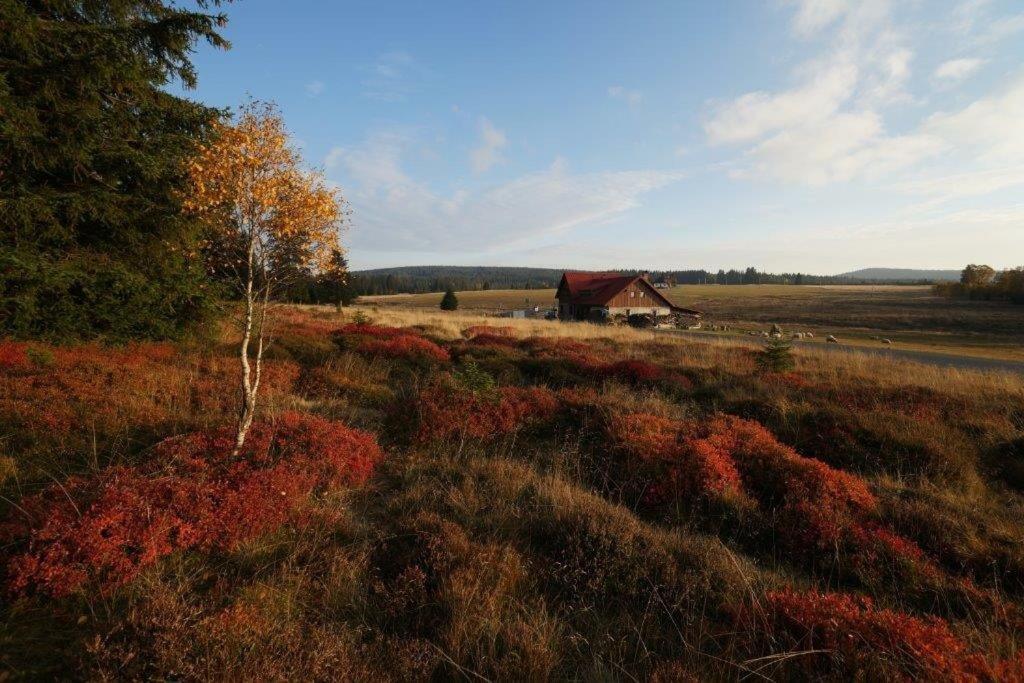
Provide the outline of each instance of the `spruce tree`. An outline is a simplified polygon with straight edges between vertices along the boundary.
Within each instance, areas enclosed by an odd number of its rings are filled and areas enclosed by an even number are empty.
[[[770,339],[758,354],[757,361],[759,366],[763,371],[774,372],[784,372],[793,368],[794,364],[794,360],[792,355],[791,344],[780,336]]]
[[[440,310],[453,311],[458,309],[458,300],[453,288],[447,288],[443,297],[440,303]]]
[[[224,48],[228,45],[217,32],[226,17],[211,11],[220,0],[196,0],[191,9],[164,0],[10,0],[0,3],[0,281],[0,336],[97,337],[172,337],[189,322],[202,318],[212,304],[211,285],[195,253],[201,236],[198,222],[179,211],[187,160],[219,112],[165,91],[175,80],[191,88],[197,80],[189,55],[199,39]]]

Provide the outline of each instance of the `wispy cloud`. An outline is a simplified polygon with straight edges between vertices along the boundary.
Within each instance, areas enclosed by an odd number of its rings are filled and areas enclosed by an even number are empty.
[[[922,172],[921,162],[938,158],[955,159],[969,170],[984,170],[993,163],[1003,164],[1024,153],[1024,128],[1019,123],[1024,114],[1024,78],[1010,84],[1004,92],[982,98],[959,110],[934,113],[894,134],[887,125],[892,109],[915,101],[905,91],[913,55],[907,34],[894,22],[887,0],[798,0],[792,31],[803,36],[829,31],[826,52],[799,65],[794,71],[794,85],[783,90],[750,92],[724,103],[713,104],[704,128],[711,145],[744,145],[743,154],[732,162],[731,175],[736,178],[751,179],[765,178],[786,183],[817,185],[861,179],[878,179],[897,172]],[[986,62],[982,57],[962,57],[941,63],[931,76],[937,84],[950,84],[967,78]],[[988,30],[979,19],[985,8],[977,3],[960,9],[956,26]]]
[[[407,52],[398,50],[381,54],[372,64],[360,68],[364,74],[362,95],[369,99],[386,102],[402,102],[409,96],[420,89],[427,75],[427,71]]]
[[[309,81],[305,86],[305,90],[308,95],[312,97],[316,97],[322,94],[326,90],[326,85],[323,81],[317,80]]]
[[[640,205],[642,195],[684,179],[682,172],[646,170],[582,173],[572,173],[564,160],[556,159],[549,167],[494,186],[475,191],[457,190],[444,194],[409,176],[402,167],[402,153],[416,143],[401,134],[381,133],[352,148],[337,148],[329,155],[334,175],[345,179],[348,198],[356,211],[351,240],[357,248],[387,252],[429,249],[433,252],[496,252],[515,245],[613,219]]]
[[[485,172],[495,165],[503,161],[502,150],[508,145],[505,133],[496,128],[488,118],[481,117],[479,124],[480,141],[478,146],[471,151],[470,158],[473,170],[478,173]]]
[[[643,95],[639,90],[629,89],[620,85],[612,85],[607,90],[609,97],[624,101],[632,107],[639,105],[643,99]]]
[[[939,65],[933,74],[936,79],[949,82],[958,82],[963,80],[973,74],[984,64],[986,60],[979,58],[959,58],[946,61]]]

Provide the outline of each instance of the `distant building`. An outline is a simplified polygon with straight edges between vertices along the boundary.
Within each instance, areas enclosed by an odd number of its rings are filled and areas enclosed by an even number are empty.
[[[678,313],[699,316],[698,312],[674,306],[644,275],[622,275],[617,273],[579,272],[564,272],[555,296],[558,302],[558,317],[563,320],[582,320],[601,321],[616,316],[649,315],[657,317]]]
[[[670,288],[670,284],[666,282],[658,282],[653,284],[653,286],[657,289],[668,289]]]

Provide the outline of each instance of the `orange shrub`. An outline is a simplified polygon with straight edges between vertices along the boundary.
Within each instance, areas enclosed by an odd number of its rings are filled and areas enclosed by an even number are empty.
[[[747,608],[739,611],[739,625],[749,639],[772,652],[798,651],[825,651],[794,658],[794,665],[808,675],[825,674],[851,677],[866,673],[868,678],[891,675],[910,678],[933,676],[943,680],[992,680],[993,669],[952,632],[947,622],[935,617],[918,618],[901,612],[876,608],[870,598],[836,593],[798,592],[785,590],[766,594],[760,609]],[[1012,666],[1010,662],[997,664],[997,669]]]
[[[611,441],[632,460],[625,465],[647,480],[644,484],[644,501],[650,504],[701,498],[720,499],[742,496],[742,486],[739,475],[727,452],[705,440],[691,438],[683,435],[691,430],[682,422],[645,413],[613,414],[607,418],[606,431]]]
[[[22,368],[28,365],[29,361],[27,353],[28,344],[10,341],[0,341],[0,370],[5,369],[9,369]]]
[[[7,586],[15,594],[40,591],[58,597],[72,593],[94,580],[104,592],[131,581],[139,572],[172,552],[188,549],[229,550],[238,543],[275,529],[288,520],[315,490],[364,482],[382,455],[372,435],[312,416],[291,413],[283,415],[277,424],[256,424],[250,434],[240,457],[233,458],[234,430],[225,429],[173,437],[158,444],[145,466],[109,468],[89,477],[75,477],[23,500],[3,526],[2,540],[22,547],[7,563]]]
[[[414,441],[423,443],[455,437],[479,439],[488,439],[513,432],[528,425],[545,422],[553,418],[559,410],[559,403],[555,395],[547,389],[536,387],[529,388],[501,387],[493,392],[479,393],[457,390],[447,387],[435,386],[421,392],[416,403],[419,419]]]
[[[469,343],[476,346],[485,346],[509,348],[518,348],[518,342],[512,337],[502,335],[487,333],[478,333],[469,340]]]
[[[335,330],[334,334],[344,336],[361,336],[384,337],[391,337],[414,334],[413,332],[400,328],[371,324],[348,323]]]
[[[428,360],[442,363],[450,361],[450,355],[447,351],[431,341],[418,336],[404,334],[382,339],[372,339],[364,341],[355,348],[358,352],[381,357],[410,360]]]
[[[216,356],[206,357],[183,356],[171,344],[148,343],[108,349],[94,344],[64,347],[38,346],[49,360],[44,364],[22,363],[0,367],[0,424],[6,424],[18,434],[31,434],[33,441],[61,444],[70,437],[81,439],[105,438],[123,430],[138,430],[197,417],[206,420],[233,412],[237,403],[235,392],[224,388],[237,386],[237,359]],[[290,390],[299,374],[298,365],[287,361],[267,360],[264,367],[265,400]]]
[[[703,438],[713,446],[730,454],[747,488],[759,501],[764,508],[773,509],[779,516],[778,525],[788,543],[796,549],[810,549],[806,545],[829,546],[837,542],[845,531],[876,513],[877,501],[864,480],[856,476],[830,467],[821,461],[801,456],[791,448],[778,442],[772,434],[759,423],[730,416],[716,416],[705,428]]]

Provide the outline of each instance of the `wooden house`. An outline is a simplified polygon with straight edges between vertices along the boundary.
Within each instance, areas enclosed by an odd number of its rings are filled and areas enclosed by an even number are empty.
[[[698,312],[674,306],[644,275],[625,275],[603,272],[564,272],[555,296],[558,303],[558,317],[562,320],[579,320],[602,321],[619,316],[646,315],[656,318],[679,313],[699,316]]]

